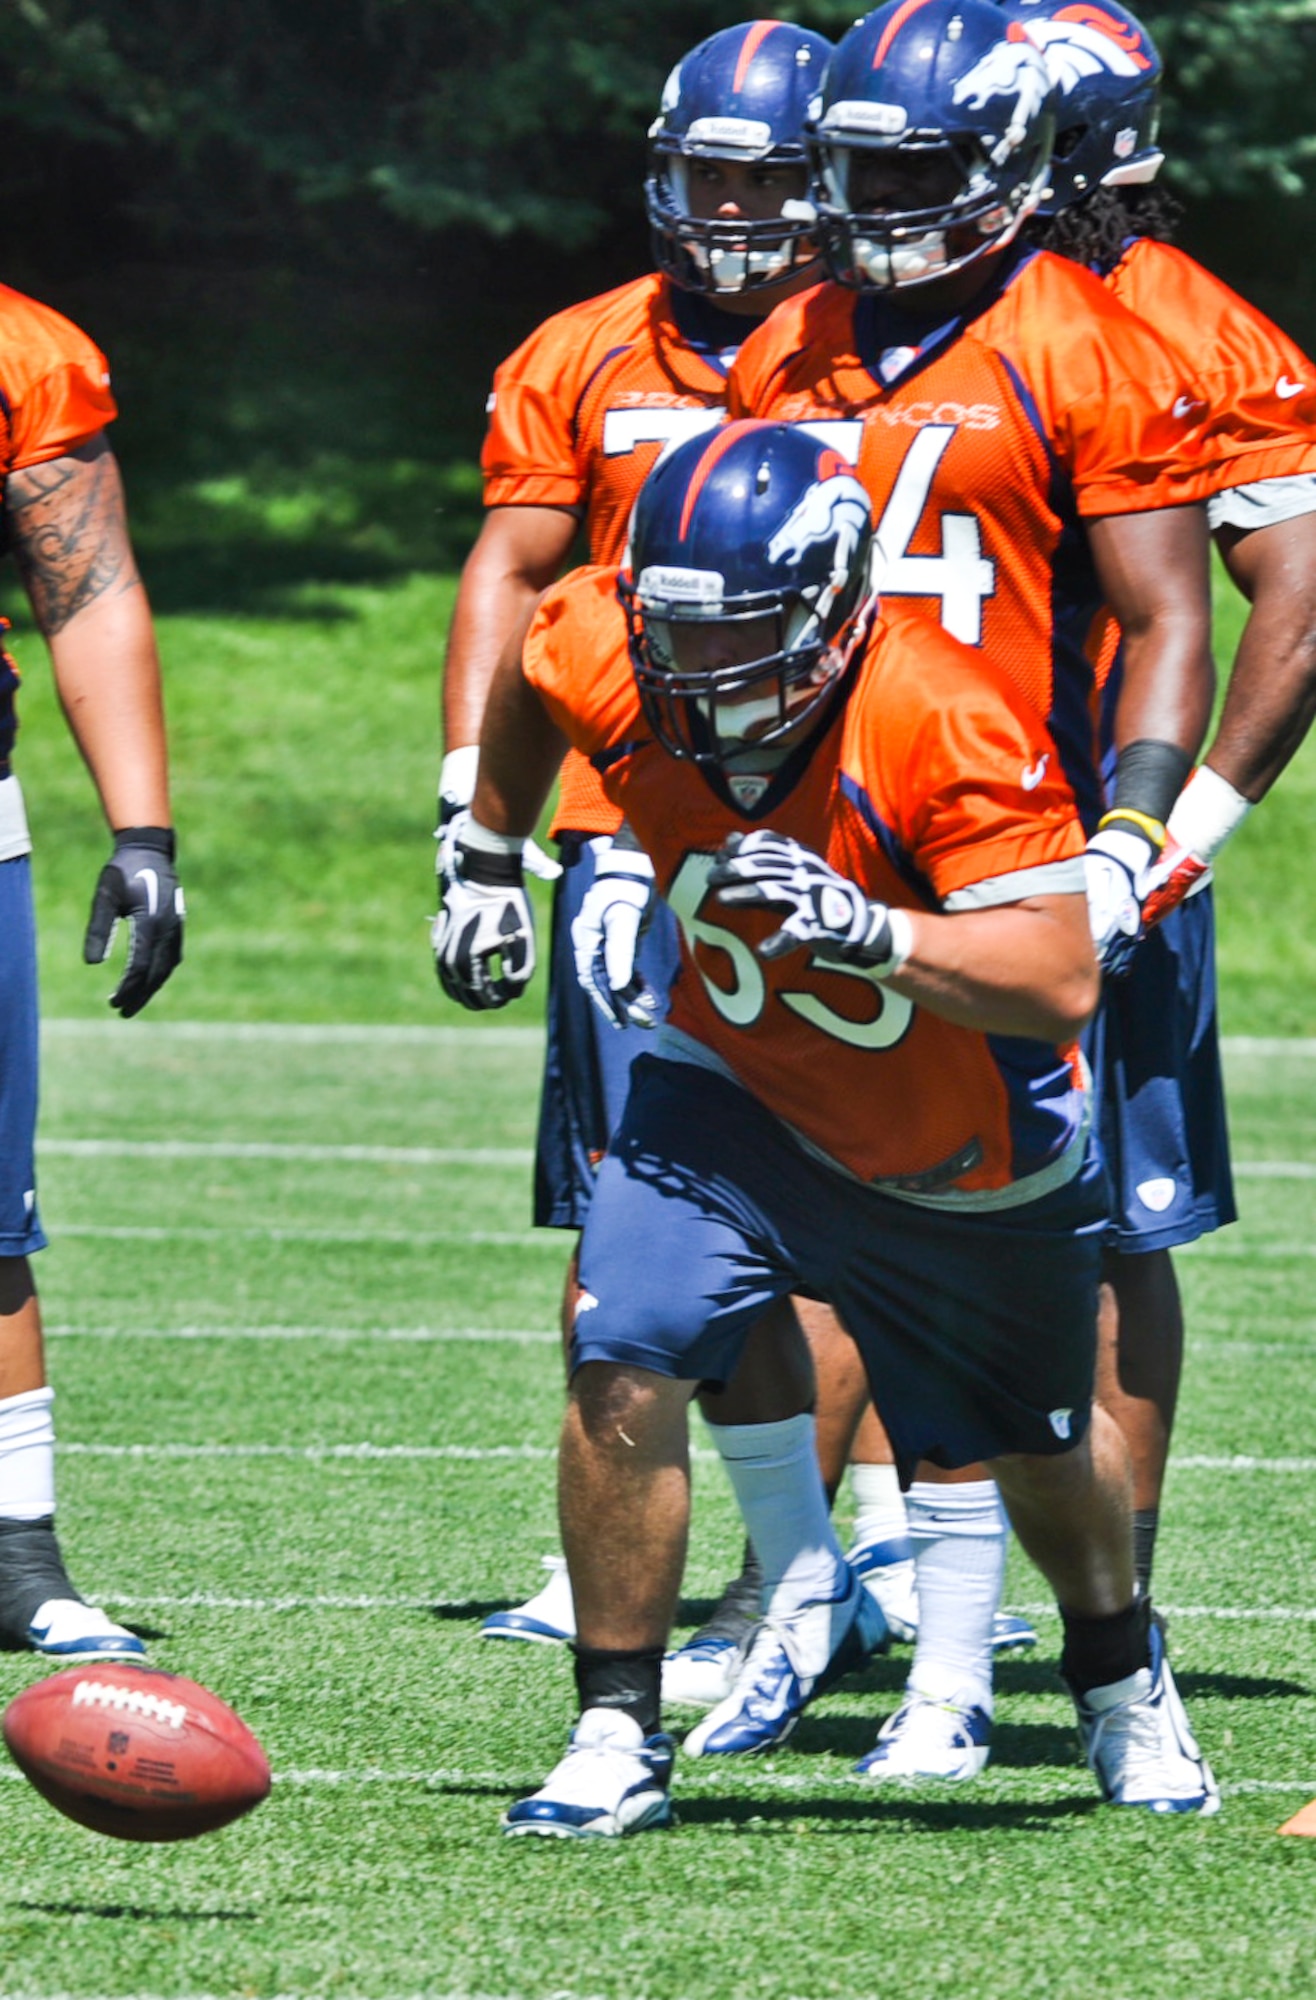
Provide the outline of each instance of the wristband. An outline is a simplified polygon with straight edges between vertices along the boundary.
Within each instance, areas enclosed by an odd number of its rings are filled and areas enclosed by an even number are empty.
[[[151,826],[113,828],[113,837],[117,847],[130,846],[165,855],[172,864],[176,855],[176,837],[174,829]]]
[[[1127,807],[1115,807],[1102,816],[1098,824],[1098,832],[1126,823],[1131,825],[1144,836],[1158,855],[1163,848],[1166,836],[1166,826],[1151,816]]]
[[[468,805],[474,797],[478,770],[479,744],[471,744],[448,750],[442,760],[439,781],[439,798],[461,806]]]
[[[499,833],[487,828],[472,817],[466,821],[461,831],[460,842],[462,847],[472,852],[495,855],[514,856],[519,860],[525,843],[525,835]]]
[[[1174,744],[1152,739],[1141,739],[1124,747],[1117,755],[1112,806],[1116,810],[1141,813],[1162,826],[1192,769],[1192,757]]]
[[[1167,823],[1167,833],[1183,848],[1209,864],[1251,811],[1253,803],[1205,763],[1192,776],[1176,801]]]
[[[890,956],[882,974],[883,979],[899,973],[911,956],[913,949],[913,934],[912,923],[909,913],[903,909],[889,909],[887,914],[890,933]]]

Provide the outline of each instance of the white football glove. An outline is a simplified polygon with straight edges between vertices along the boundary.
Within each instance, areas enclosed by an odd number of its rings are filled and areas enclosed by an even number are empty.
[[[440,898],[446,901],[447,888],[453,877],[453,851],[467,821],[478,774],[479,745],[467,745],[446,753],[442,762],[439,782],[436,869]],[[532,839],[527,839],[523,847],[524,864],[529,873],[546,882],[555,881],[562,873],[562,867]]]
[[[522,856],[517,844],[508,845],[473,822],[466,812],[464,833],[453,841],[451,855],[452,878],[445,884],[443,905],[433,923],[431,939],[439,981],[450,998],[471,1010],[499,1009],[521,994],[533,975],[535,960],[533,917],[525,890]]]
[[[800,947],[810,948],[817,958],[859,967],[881,978],[898,971],[910,953],[908,917],[864,896],[862,889],[801,843],[768,830],[729,836],[707,879],[725,905],[782,908],[789,912],[780,928],[757,947],[760,956],[772,960]]]
[[[662,1000],[639,971],[636,961],[640,944],[652,917],[657,892],[653,864],[641,850],[619,845],[611,836],[597,836],[586,843],[595,858],[595,876],[571,925],[571,935],[578,982],[614,1028],[652,1029],[656,1024]]]
[[[1088,843],[1084,857],[1090,931],[1098,963],[1105,972],[1117,976],[1127,972],[1143,932],[1141,903],[1151,886],[1154,866],[1160,855],[1160,846],[1133,822],[1120,819],[1111,824],[1102,823]]]

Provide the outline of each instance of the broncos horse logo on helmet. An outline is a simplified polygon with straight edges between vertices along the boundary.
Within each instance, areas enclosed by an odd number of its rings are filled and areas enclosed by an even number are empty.
[[[1057,128],[1049,188],[1039,212],[1048,217],[1087,198],[1097,187],[1145,184],[1155,178],[1165,157],[1157,145],[1163,65],[1153,40],[1137,18],[1114,0],[1000,0],[1012,34],[1024,34],[1040,51],[1057,94]]]
[[[824,255],[834,278],[850,287],[891,289],[934,281],[1008,245],[1042,196],[1052,147],[1054,95],[1042,56],[1022,34],[1011,35],[992,0],[890,0],[855,25],[837,46],[807,128]],[[933,192],[912,196],[871,192],[875,167],[885,161],[897,188],[922,174]]]
[[[798,756],[801,762],[841,701],[876,606],[870,498],[849,463],[800,427],[744,419],[674,447],[655,467],[636,500],[626,560],[616,586],[627,617],[629,650],[643,712],[656,739],[671,755],[696,762],[719,795],[741,802],[728,784],[747,772],[775,772]]]
[[[805,197],[803,172],[799,199],[787,199],[778,215],[762,219],[704,219],[691,213],[690,176],[700,160],[723,160],[770,168],[805,167],[803,127],[808,105],[817,91],[832,46],[820,35],[778,20],[758,20],[727,28],[707,38],[686,55],[668,76],[658,117],[650,129],[650,167],[644,190],[656,266],[680,287],[717,296],[774,285],[806,268],[818,255],[810,239],[815,213]]]

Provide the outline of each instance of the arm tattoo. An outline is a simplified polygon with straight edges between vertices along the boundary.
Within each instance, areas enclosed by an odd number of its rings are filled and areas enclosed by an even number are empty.
[[[48,641],[59,633],[81,609],[107,592],[136,588],[139,584],[128,535],[122,490],[114,458],[104,437],[98,436],[68,455],[11,473],[5,490],[4,509],[14,552],[37,624]]]

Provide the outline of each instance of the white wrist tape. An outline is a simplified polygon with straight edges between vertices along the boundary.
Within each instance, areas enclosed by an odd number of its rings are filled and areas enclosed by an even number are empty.
[[[1252,803],[1208,765],[1201,765],[1193,775],[1177,798],[1167,822],[1167,833],[1184,849],[1208,863],[1212,862],[1226,842],[1252,809]]]
[[[909,914],[902,909],[891,908],[888,912],[891,940],[891,951],[889,964],[884,970],[882,977],[890,977],[899,972],[909,959],[913,949],[913,935],[912,924]]]
[[[466,821],[460,836],[462,846],[474,851],[492,854],[520,856],[526,840],[523,834],[510,835],[496,832],[483,826],[471,816]]]
[[[448,751],[443,757],[439,780],[439,797],[457,806],[469,805],[474,796],[478,772],[479,744],[471,744]]]

